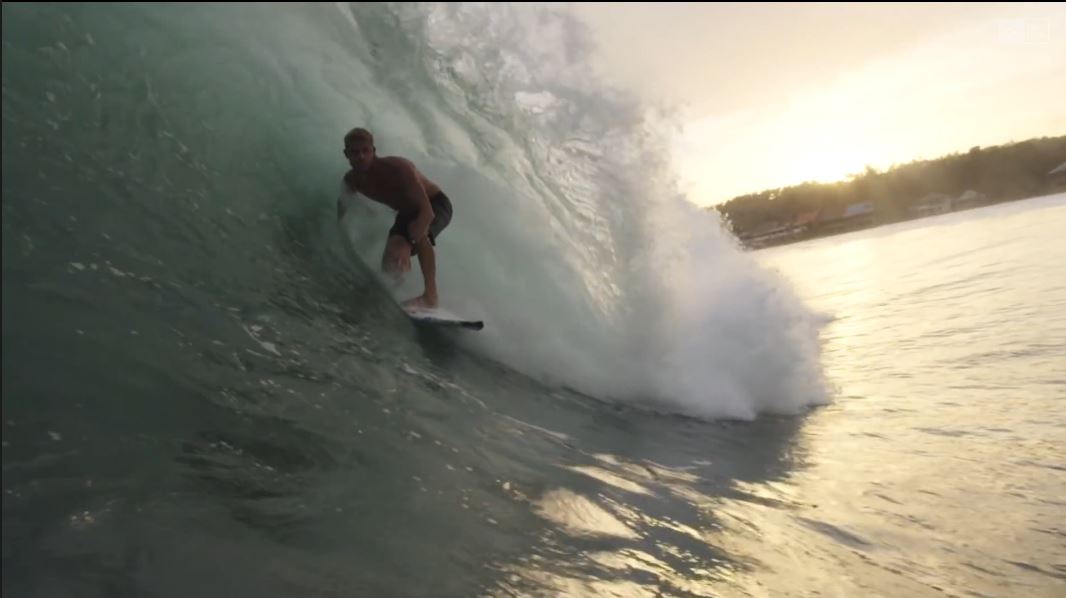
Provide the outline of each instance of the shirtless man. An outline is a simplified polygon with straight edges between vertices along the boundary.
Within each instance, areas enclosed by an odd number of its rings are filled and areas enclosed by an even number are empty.
[[[424,292],[421,296],[405,301],[403,306],[411,308],[436,308],[439,301],[436,283],[435,240],[452,219],[452,204],[438,186],[421,174],[410,161],[399,157],[377,157],[372,134],[363,128],[354,128],[344,136],[344,154],[352,168],[344,176],[344,183],[351,192],[358,192],[397,211],[395,222],[389,231],[382,262],[382,269],[397,280],[409,270],[412,253],[417,254],[424,280]],[[338,218],[343,216],[343,206],[338,202]]]

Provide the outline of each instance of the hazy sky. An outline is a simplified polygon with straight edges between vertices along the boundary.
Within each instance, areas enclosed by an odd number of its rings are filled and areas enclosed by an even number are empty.
[[[717,203],[740,194],[811,180],[839,180],[870,165],[879,168],[968,149],[975,145],[994,145],[1038,136],[1066,134],[1066,4],[742,4],[659,4],[576,4],[573,9],[589,23],[597,45],[596,62],[609,80],[681,107],[685,128],[676,141],[679,173],[692,201],[702,205]]]

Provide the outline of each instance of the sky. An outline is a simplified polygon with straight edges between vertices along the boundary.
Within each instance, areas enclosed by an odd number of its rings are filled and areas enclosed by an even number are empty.
[[[593,61],[608,83],[637,91],[648,99],[676,107],[682,126],[674,142],[676,169],[684,191],[693,203],[710,206],[739,195],[810,181],[837,181],[871,166],[881,171],[892,165],[1036,137],[1066,135],[1066,3],[882,4],[576,4],[570,7],[589,27],[595,46]]]

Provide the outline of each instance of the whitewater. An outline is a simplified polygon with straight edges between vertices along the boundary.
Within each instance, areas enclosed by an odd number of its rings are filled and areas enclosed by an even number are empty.
[[[780,280],[773,279],[742,254],[712,212],[699,209],[675,189],[669,144],[675,123],[620,91],[606,89],[588,66],[588,37],[574,20],[550,8],[435,7],[399,8],[393,13],[343,11],[355,31],[356,55],[378,57],[352,84],[348,121],[383,131],[381,146],[422,163],[457,200],[462,214],[442,251],[442,291],[453,309],[482,314],[492,323],[485,334],[470,340],[480,351],[542,381],[565,385],[589,394],[701,416],[753,417],[759,412],[791,412],[824,399],[813,320]],[[388,223],[379,218],[351,226],[367,263],[374,264]],[[404,37],[379,25],[391,18],[404,24]]]

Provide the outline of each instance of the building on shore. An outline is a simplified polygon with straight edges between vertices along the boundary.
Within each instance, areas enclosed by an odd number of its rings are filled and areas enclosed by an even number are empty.
[[[946,213],[952,210],[953,198],[947,194],[934,192],[927,194],[915,202],[908,210],[910,216],[917,218],[932,216]]]
[[[985,194],[972,190],[967,190],[958,197],[952,200],[952,210],[964,210],[988,204],[988,198]]]
[[[873,201],[867,201],[849,204],[843,207],[824,211],[816,221],[813,227],[818,234],[823,235],[836,234],[869,227],[873,225],[876,211]]]
[[[1066,190],[1066,161],[1048,173],[1052,190],[1058,191],[1062,190]]]

